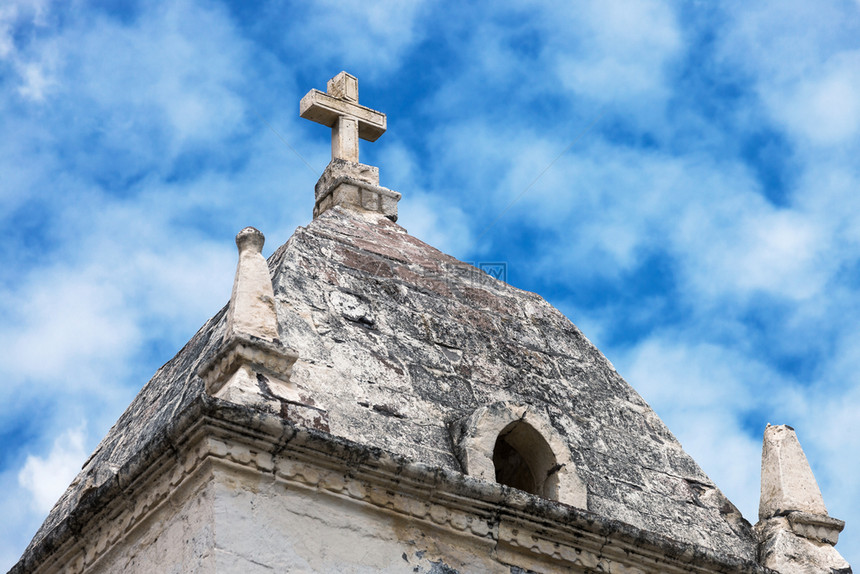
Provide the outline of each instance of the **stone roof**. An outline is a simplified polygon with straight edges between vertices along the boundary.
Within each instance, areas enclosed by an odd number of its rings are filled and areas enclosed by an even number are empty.
[[[291,377],[304,401],[326,413],[323,432],[451,472],[463,472],[453,447],[451,425],[483,406],[503,401],[528,405],[543,415],[569,444],[572,463],[587,488],[587,511],[662,537],[704,548],[717,555],[755,561],[756,544],[748,524],[692,459],[645,401],[623,380],[610,363],[568,319],[539,296],[502,283],[416,239],[384,216],[334,207],[300,229],[270,257],[281,342],[299,353]],[[113,427],[43,524],[28,548],[28,554],[96,491],[117,478],[115,474],[206,391],[197,371],[217,352],[226,328],[226,307],[208,322],[177,355],[157,372]]]

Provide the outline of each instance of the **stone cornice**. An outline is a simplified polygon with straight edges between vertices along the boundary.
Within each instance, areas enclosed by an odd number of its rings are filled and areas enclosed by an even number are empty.
[[[678,543],[611,519],[448,470],[432,467],[318,431],[297,427],[282,418],[202,395],[164,431],[155,437],[110,480],[84,494],[74,511],[24,555],[10,574],[54,571],[46,561],[57,556],[76,557],[70,564],[70,572],[83,572],[206,465],[225,465],[255,473],[270,474],[274,480],[357,501],[428,524],[494,542],[499,560],[523,567],[549,563],[619,572],[657,573],[683,572],[760,573],[770,572],[753,563],[718,556],[705,548]]]
[[[844,528],[845,522],[841,520],[827,516],[803,512],[792,512],[787,514],[788,521],[793,532],[808,539],[815,540],[833,545],[837,544],[839,534]]]
[[[289,379],[293,365],[298,358],[298,354],[292,350],[288,349],[278,342],[273,342],[251,336],[239,334],[234,334],[229,340],[225,342],[215,355],[201,367],[199,374],[206,384],[206,392],[215,395],[241,365],[251,365],[256,371]]]

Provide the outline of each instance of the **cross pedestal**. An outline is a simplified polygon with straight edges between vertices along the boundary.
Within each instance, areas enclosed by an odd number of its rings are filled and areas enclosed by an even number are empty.
[[[315,197],[314,218],[331,208],[340,205],[346,207],[379,212],[396,222],[397,216],[397,201],[401,198],[399,193],[379,186],[378,168],[359,163],[359,139],[375,141],[385,132],[387,123],[385,114],[358,104],[358,79],[344,71],[328,81],[326,94],[313,88],[300,101],[300,116],[332,128],[332,159],[315,187]]]

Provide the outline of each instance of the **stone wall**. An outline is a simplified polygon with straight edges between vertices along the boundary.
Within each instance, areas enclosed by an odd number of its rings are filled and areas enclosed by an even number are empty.
[[[242,572],[246,574],[277,572],[465,572],[510,573],[512,569],[492,559],[494,543],[486,531],[482,537],[470,532],[457,531],[432,523],[428,524],[397,513],[389,512],[345,494],[286,483],[223,467],[217,472],[215,526],[216,557],[219,572]]]
[[[213,503],[215,499],[209,472],[203,472],[178,492],[165,499],[154,512],[124,534],[111,549],[83,569],[88,574],[131,574],[142,572],[170,574],[191,572],[212,574],[218,571],[214,554],[215,538]],[[117,533],[122,532],[123,523],[131,518],[126,511],[104,527]],[[95,535],[103,535],[103,530]]]

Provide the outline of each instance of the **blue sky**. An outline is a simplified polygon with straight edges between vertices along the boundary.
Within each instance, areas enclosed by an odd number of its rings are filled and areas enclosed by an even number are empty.
[[[466,261],[507,261],[509,283],[541,294],[573,320],[659,413],[683,444],[752,523],[757,519],[761,438],[766,423],[794,425],[819,482],[831,515],[848,521],[838,548],[848,560],[860,565],[860,383],[860,1],[844,0],[700,3],[633,0],[554,2],[378,2],[251,3],[6,0],[0,7],[0,212],[4,231],[0,252],[0,508],[0,570],[12,566],[63,488],[142,385],[229,297],[236,256],[233,236],[250,224],[266,233],[268,255],[311,217],[314,184],[330,158],[329,130],[298,117],[298,100],[343,69],[359,77],[361,103],[388,113],[388,132],[374,144],[362,143],[362,162],[380,166],[381,184],[401,192],[400,223],[414,235]]]

